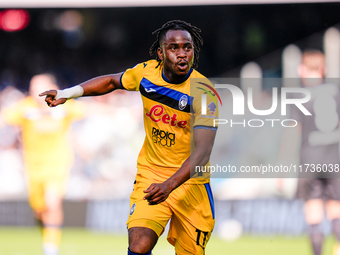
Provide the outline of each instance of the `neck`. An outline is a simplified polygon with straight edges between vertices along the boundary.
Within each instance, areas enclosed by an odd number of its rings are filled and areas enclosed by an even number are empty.
[[[188,79],[193,70],[194,69],[190,68],[188,73],[186,75],[180,76],[174,75],[170,72],[167,72],[163,66],[162,72],[162,76],[165,81],[169,83],[178,84],[182,83]]]

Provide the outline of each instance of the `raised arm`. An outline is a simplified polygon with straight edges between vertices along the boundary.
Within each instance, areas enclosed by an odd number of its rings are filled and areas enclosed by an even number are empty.
[[[170,193],[190,178],[190,173],[194,171],[195,166],[203,166],[207,164],[210,158],[210,155],[213,147],[216,131],[209,129],[194,129],[194,135],[195,149],[189,157],[183,164],[177,172],[167,180],[162,183],[154,183],[146,190],[143,192],[147,193],[144,198],[149,201],[149,205],[158,204],[166,200]]]
[[[122,89],[120,82],[120,78],[123,73],[116,73],[118,74],[113,74],[101,76],[91,79],[76,86],[62,90],[51,90],[43,92],[38,96],[46,96],[45,100],[47,104],[51,107],[61,104],[66,103],[67,99],[74,98],[82,96],[94,96],[103,95],[111,92],[117,89]]]

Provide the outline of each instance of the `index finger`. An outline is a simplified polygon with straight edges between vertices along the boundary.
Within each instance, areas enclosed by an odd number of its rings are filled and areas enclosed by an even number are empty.
[[[46,96],[44,95],[50,96],[54,96],[57,94],[53,92],[55,91],[51,90],[48,90],[50,91],[46,91],[39,94],[39,96]]]
[[[46,91],[44,92],[39,94],[39,96],[42,96],[49,95],[48,91]]]

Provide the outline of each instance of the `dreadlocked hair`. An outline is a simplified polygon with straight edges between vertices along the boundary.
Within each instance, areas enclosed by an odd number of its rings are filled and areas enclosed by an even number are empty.
[[[203,40],[201,36],[200,35],[201,30],[198,28],[192,25],[191,24],[181,20],[173,20],[166,23],[160,28],[156,30],[151,34],[157,34],[157,39],[152,45],[150,48],[149,52],[151,56],[154,54],[156,55],[156,59],[158,62],[158,64],[156,68],[160,65],[161,61],[157,53],[157,50],[160,46],[161,41],[167,32],[167,31],[172,30],[184,30],[189,32],[190,33],[193,40],[194,53],[193,68],[197,68],[198,66],[199,55],[200,49],[200,45],[203,45]]]

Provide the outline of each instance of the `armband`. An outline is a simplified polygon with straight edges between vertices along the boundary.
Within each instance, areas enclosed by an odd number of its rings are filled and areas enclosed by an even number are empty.
[[[79,85],[76,86],[62,90],[57,90],[57,94],[55,98],[57,100],[61,98],[71,99],[74,98],[81,97],[83,95],[84,91],[84,89]]]

